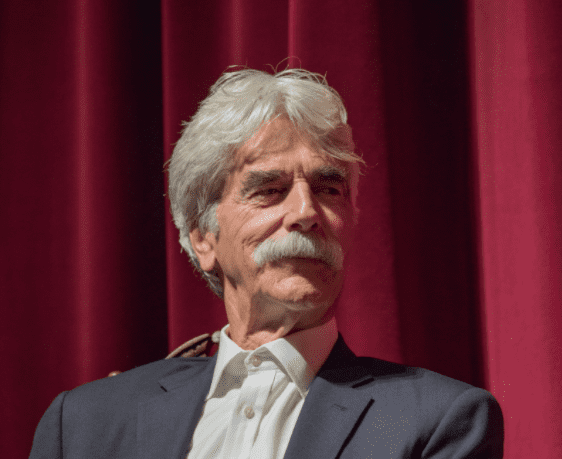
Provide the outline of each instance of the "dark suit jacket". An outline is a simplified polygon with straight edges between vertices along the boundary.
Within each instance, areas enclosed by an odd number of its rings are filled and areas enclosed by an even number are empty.
[[[503,419],[499,405],[489,392],[430,371],[365,357],[358,357],[348,348],[340,334],[332,352],[312,383],[284,457],[295,459],[372,458],[501,458],[503,451]],[[109,378],[95,381],[59,395],[45,413],[36,431],[31,455],[32,459],[136,458],[185,458],[211,382],[217,355],[210,358],[178,358],[158,361]]]

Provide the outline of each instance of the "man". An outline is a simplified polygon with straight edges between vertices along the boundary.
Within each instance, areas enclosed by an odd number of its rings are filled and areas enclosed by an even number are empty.
[[[41,420],[34,441],[31,458],[312,458],[500,458],[503,450],[503,422],[500,408],[489,392],[429,371],[354,355],[338,333],[334,314],[342,286],[346,260],[357,218],[356,199],[361,160],[355,153],[346,112],[339,95],[319,76],[302,70],[287,70],[274,76],[251,69],[223,74],[182,134],[170,163],[170,196],[175,223],[180,231],[180,243],[216,294],[223,297],[229,323],[221,330],[219,351],[211,358],[181,358],[158,361],[113,377],[93,382],[58,396]]]

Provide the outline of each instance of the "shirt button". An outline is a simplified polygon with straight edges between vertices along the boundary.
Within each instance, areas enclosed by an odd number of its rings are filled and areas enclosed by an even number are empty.
[[[245,416],[249,419],[253,418],[254,414],[254,410],[251,407],[247,406],[244,410],[244,412]]]
[[[262,362],[261,358],[257,355],[253,355],[250,360],[252,364],[254,367],[258,367],[261,363]]]

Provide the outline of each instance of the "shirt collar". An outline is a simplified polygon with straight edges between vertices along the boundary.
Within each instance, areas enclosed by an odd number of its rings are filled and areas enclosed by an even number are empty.
[[[223,371],[234,358],[246,360],[256,354],[270,353],[275,358],[280,369],[286,372],[297,387],[302,397],[306,396],[310,384],[323,364],[327,359],[338,337],[337,323],[334,316],[329,322],[313,328],[303,330],[265,344],[252,351],[241,349],[227,334],[228,324],[221,329],[219,346],[216,364],[210,389],[206,400],[212,397],[222,377]]]

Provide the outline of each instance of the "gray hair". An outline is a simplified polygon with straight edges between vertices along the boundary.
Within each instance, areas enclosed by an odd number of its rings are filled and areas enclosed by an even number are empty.
[[[287,115],[297,130],[304,133],[320,148],[332,157],[346,162],[363,163],[363,159],[355,153],[350,129],[347,123],[347,114],[340,95],[327,84],[324,76],[301,69],[288,69],[274,75],[253,69],[225,72],[212,87],[206,99],[202,101],[191,121],[182,123],[185,127],[169,161],[169,195],[174,222],[180,233],[179,243],[187,252],[194,266],[204,276],[213,292],[222,298],[223,294],[222,283],[216,272],[206,272],[202,270],[189,238],[189,232],[198,227],[202,234],[210,232],[218,237],[219,229],[216,213],[227,177],[232,167],[236,150],[252,137],[264,123],[280,115]],[[353,174],[351,186],[352,200],[354,207],[357,188],[358,174]]]

